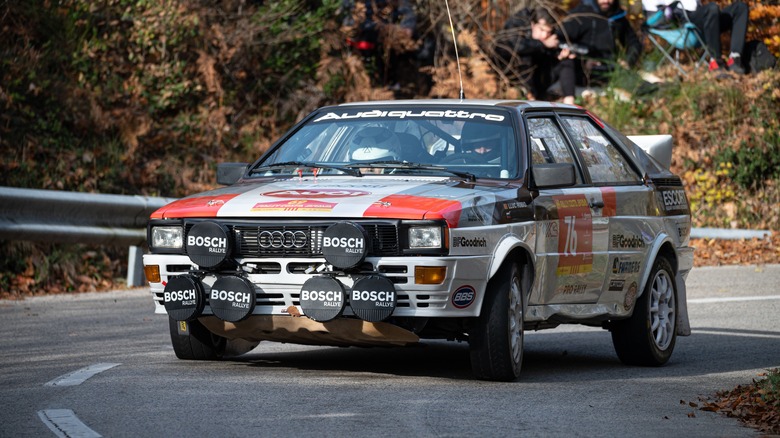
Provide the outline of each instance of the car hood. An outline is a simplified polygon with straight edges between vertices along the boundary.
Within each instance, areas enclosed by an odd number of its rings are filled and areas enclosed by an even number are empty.
[[[519,186],[502,182],[487,182],[471,183],[445,178],[394,178],[383,176],[358,178],[348,177],[329,177],[294,179],[277,179],[246,182],[184,198],[163,207],[152,214],[152,219],[189,218],[234,218],[238,219],[265,218],[384,218],[422,220],[446,220],[450,227],[485,225],[502,221],[504,210],[515,210],[527,207],[526,203],[518,202]]]

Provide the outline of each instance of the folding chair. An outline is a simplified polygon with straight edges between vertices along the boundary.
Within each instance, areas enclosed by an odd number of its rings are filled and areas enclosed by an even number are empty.
[[[688,76],[680,62],[680,54],[685,53],[694,64],[694,69],[702,65],[706,65],[709,54],[699,30],[688,18],[686,10],[680,6],[679,2],[674,2],[666,8],[671,8],[671,15],[663,7],[654,12],[646,12],[647,19],[642,26],[648,38],[661,54],[663,58],[655,65],[657,69],[665,60],[670,62],[683,76]]]

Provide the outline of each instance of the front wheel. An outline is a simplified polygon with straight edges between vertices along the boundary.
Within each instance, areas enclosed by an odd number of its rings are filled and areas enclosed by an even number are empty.
[[[214,334],[208,330],[198,320],[188,321],[177,321],[169,317],[169,326],[172,346],[176,355],[179,359],[190,360],[219,360],[224,356],[227,346],[227,339]]]
[[[614,347],[619,358],[622,362],[629,365],[652,366],[659,366],[665,364],[671,356],[676,342],[676,330],[677,294],[673,270],[669,261],[664,256],[659,256],[656,260],[644,291],[637,301],[633,314],[629,319],[616,322],[612,328],[612,338]]]
[[[519,376],[522,365],[524,333],[523,329],[524,317],[523,292],[519,267],[514,263],[506,263],[488,283],[481,313],[469,334],[469,342],[472,371],[477,378],[485,380],[508,381],[516,380]]]

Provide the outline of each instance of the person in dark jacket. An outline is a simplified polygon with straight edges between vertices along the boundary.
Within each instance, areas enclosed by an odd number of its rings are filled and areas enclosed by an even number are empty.
[[[579,44],[588,48],[588,58],[584,71],[597,76],[599,72],[609,72],[618,64],[624,67],[634,67],[639,60],[642,50],[642,45],[640,41],[627,18],[627,13],[621,6],[619,0],[583,0],[580,4],[570,11],[563,24],[563,29],[561,38],[568,42]]]
[[[396,89],[401,86],[399,82],[404,76],[417,75],[419,48],[416,40],[417,16],[410,0],[342,0],[342,10],[344,14],[342,25],[351,30],[351,36],[347,38],[347,44],[363,56],[364,60],[371,62],[379,77],[380,82]],[[359,3],[361,7],[356,7]]]
[[[557,96],[552,94],[550,88],[552,84],[559,82],[564,103],[574,104],[575,81],[574,64],[569,48],[559,49],[560,41],[554,30],[555,19],[545,8],[522,9],[507,20],[502,31],[497,34],[494,50],[497,63],[506,77],[513,83],[521,85],[528,91],[530,99],[553,100]]]

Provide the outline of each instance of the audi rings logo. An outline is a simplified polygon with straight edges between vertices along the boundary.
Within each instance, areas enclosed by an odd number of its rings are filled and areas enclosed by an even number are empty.
[[[308,238],[305,232],[301,231],[262,231],[258,237],[258,242],[260,247],[265,249],[272,248],[302,248],[306,246]]]

